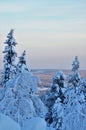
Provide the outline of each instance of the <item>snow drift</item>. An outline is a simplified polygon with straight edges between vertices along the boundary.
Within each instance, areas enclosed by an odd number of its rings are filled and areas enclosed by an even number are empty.
[[[19,125],[14,121],[7,116],[0,114],[0,130],[21,130]]]

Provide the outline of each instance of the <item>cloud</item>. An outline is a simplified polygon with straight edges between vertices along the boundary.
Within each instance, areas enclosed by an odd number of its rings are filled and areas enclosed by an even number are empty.
[[[10,4],[0,4],[0,13],[15,13],[24,12],[26,10],[25,6],[22,5],[9,3]]]
[[[1,23],[1,27],[8,28],[9,26],[9,28],[11,27],[16,29],[27,33],[28,32],[45,32],[43,31],[48,32],[54,32],[59,33],[57,32],[62,33],[60,32],[65,33],[63,32],[68,33],[72,32],[76,33],[74,32],[81,32],[79,33],[84,32],[86,33],[86,20],[84,19],[78,20],[76,17],[75,19],[65,20],[62,21],[45,19],[44,20],[42,19],[32,19],[22,20],[24,19],[17,21],[15,19],[15,23],[13,20],[9,22],[8,20],[8,27],[6,22]]]

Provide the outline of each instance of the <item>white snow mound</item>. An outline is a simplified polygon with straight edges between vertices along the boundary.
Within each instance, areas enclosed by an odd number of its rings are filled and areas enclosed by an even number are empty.
[[[46,123],[44,119],[43,118],[35,117],[33,118],[32,118],[24,122],[23,128],[20,130],[46,130]]]
[[[18,124],[10,118],[7,116],[0,114],[0,130],[20,130],[20,128]]]

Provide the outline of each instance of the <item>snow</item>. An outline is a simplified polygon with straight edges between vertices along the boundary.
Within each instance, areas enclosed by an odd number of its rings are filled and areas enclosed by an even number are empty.
[[[7,116],[5,115],[0,114],[0,130],[21,130],[19,125],[14,121]]]
[[[31,72],[25,70],[21,73],[18,73],[15,77],[15,78],[9,80],[6,85],[5,94],[4,98],[0,101],[0,112],[4,114],[9,116],[11,118],[17,122],[22,126],[23,125],[23,121],[25,121],[27,119],[38,116],[41,117],[43,117],[45,114],[46,108],[42,102],[39,98],[35,93],[38,92],[38,87],[36,81],[36,80],[32,74]]]
[[[23,126],[21,130],[46,130],[46,123],[44,119],[43,118],[35,117],[33,118],[32,118],[29,120],[27,120],[25,121]]]
[[[33,74],[25,70],[24,71],[16,76],[15,79],[9,80],[9,82],[7,82],[7,86],[12,87],[15,85],[16,90],[18,87],[18,86],[22,86],[23,91],[21,92],[23,92],[27,89],[28,92],[32,91],[31,90],[36,93],[37,91],[38,93],[38,86],[37,85],[35,76],[33,76]]]
[[[30,119],[28,119],[23,122],[23,126],[20,127],[18,124],[19,123],[17,123],[7,116],[2,114],[0,114],[0,130],[55,130],[55,129],[51,127],[47,127],[46,124],[45,120],[43,119],[45,118],[35,117],[34,117]]]
[[[47,127],[46,130],[56,130],[56,129],[51,127]]]
[[[55,130],[55,129],[51,127],[47,127],[46,123],[44,119],[45,118],[35,117],[33,118],[32,118],[28,120],[25,121],[23,127],[22,126],[21,130]]]
[[[61,75],[64,80],[66,78],[65,74],[61,71],[57,71],[54,78],[59,79],[60,81]]]

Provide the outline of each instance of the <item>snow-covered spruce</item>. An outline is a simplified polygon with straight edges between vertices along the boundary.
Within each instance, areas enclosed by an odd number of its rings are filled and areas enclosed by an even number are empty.
[[[79,64],[78,57],[75,57],[75,59],[72,65],[73,65],[72,72],[72,73],[69,78],[69,82],[71,83],[71,87],[68,83],[67,91],[66,89],[65,93],[64,106],[65,104],[63,111],[64,115],[63,117],[62,130],[86,130],[86,124],[85,126],[86,118],[86,108],[85,110],[86,106],[86,79],[81,79],[79,74],[78,72]]]
[[[74,72],[78,71],[79,67],[79,63],[80,64],[78,59],[78,55],[77,57],[76,55],[72,65],[72,71]]]
[[[61,130],[62,124],[62,119],[63,115],[62,115],[64,103],[64,97],[65,99],[64,95],[65,89],[65,85],[64,81],[65,77],[64,73],[62,71],[58,71],[55,76],[54,76],[52,85],[50,90],[47,96],[46,97],[46,104],[48,108],[48,112],[47,112],[45,120],[47,121],[48,126],[51,126],[57,130]]]
[[[29,72],[25,72],[21,73],[22,74],[16,76],[15,79],[9,80],[7,83],[7,90],[5,92],[5,96],[3,100],[1,100],[0,105],[0,112],[5,113],[3,114],[7,115],[13,119],[21,125],[23,124],[23,121],[32,117],[39,116],[43,116],[45,112],[45,108],[43,104],[39,98],[35,95],[35,92],[37,92],[37,85],[35,79],[35,77]]]
[[[38,117],[43,117],[45,113],[45,109],[46,110],[43,103],[42,102],[38,97],[36,94],[38,90],[37,81],[36,81],[37,79],[31,72],[25,69],[25,67],[23,67],[21,71],[16,74],[15,78],[11,78],[6,84],[5,94],[4,98],[0,101],[0,112],[4,114],[9,116],[11,118],[17,122],[22,126],[24,121],[29,119],[30,118],[40,116]]]
[[[78,57],[76,55],[74,62],[73,60],[72,68],[72,72],[70,76],[69,74],[69,83],[73,84],[74,86],[78,85],[79,82],[81,77],[80,76],[79,71],[78,73],[79,65]]]
[[[7,36],[8,39],[3,43],[6,44],[5,49],[3,52],[5,54],[4,57],[4,61],[3,59],[4,65],[4,70],[2,76],[2,82],[3,84],[1,85],[5,86],[6,82],[10,79],[13,78],[16,72],[15,58],[17,55],[17,54],[14,49],[14,48],[16,45],[17,44],[13,36],[13,30],[14,32],[13,28]]]
[[[25,70],[29,71],[27,66],[26,63],[26,51],[24,49],[24,51],[20,57],[19,56],[19,61],[17,65],[17,72],[21,73],[21,71],[22,73],[24,69]]]
[[[65,94],[65,98],[66,97],[64,101],[65,104],[64,115],[62,127],[62,130],[86,130],[86,79],[82,79],[78,85],[79,86],[74,87],[76,86],[73,86],[69,87]]]

